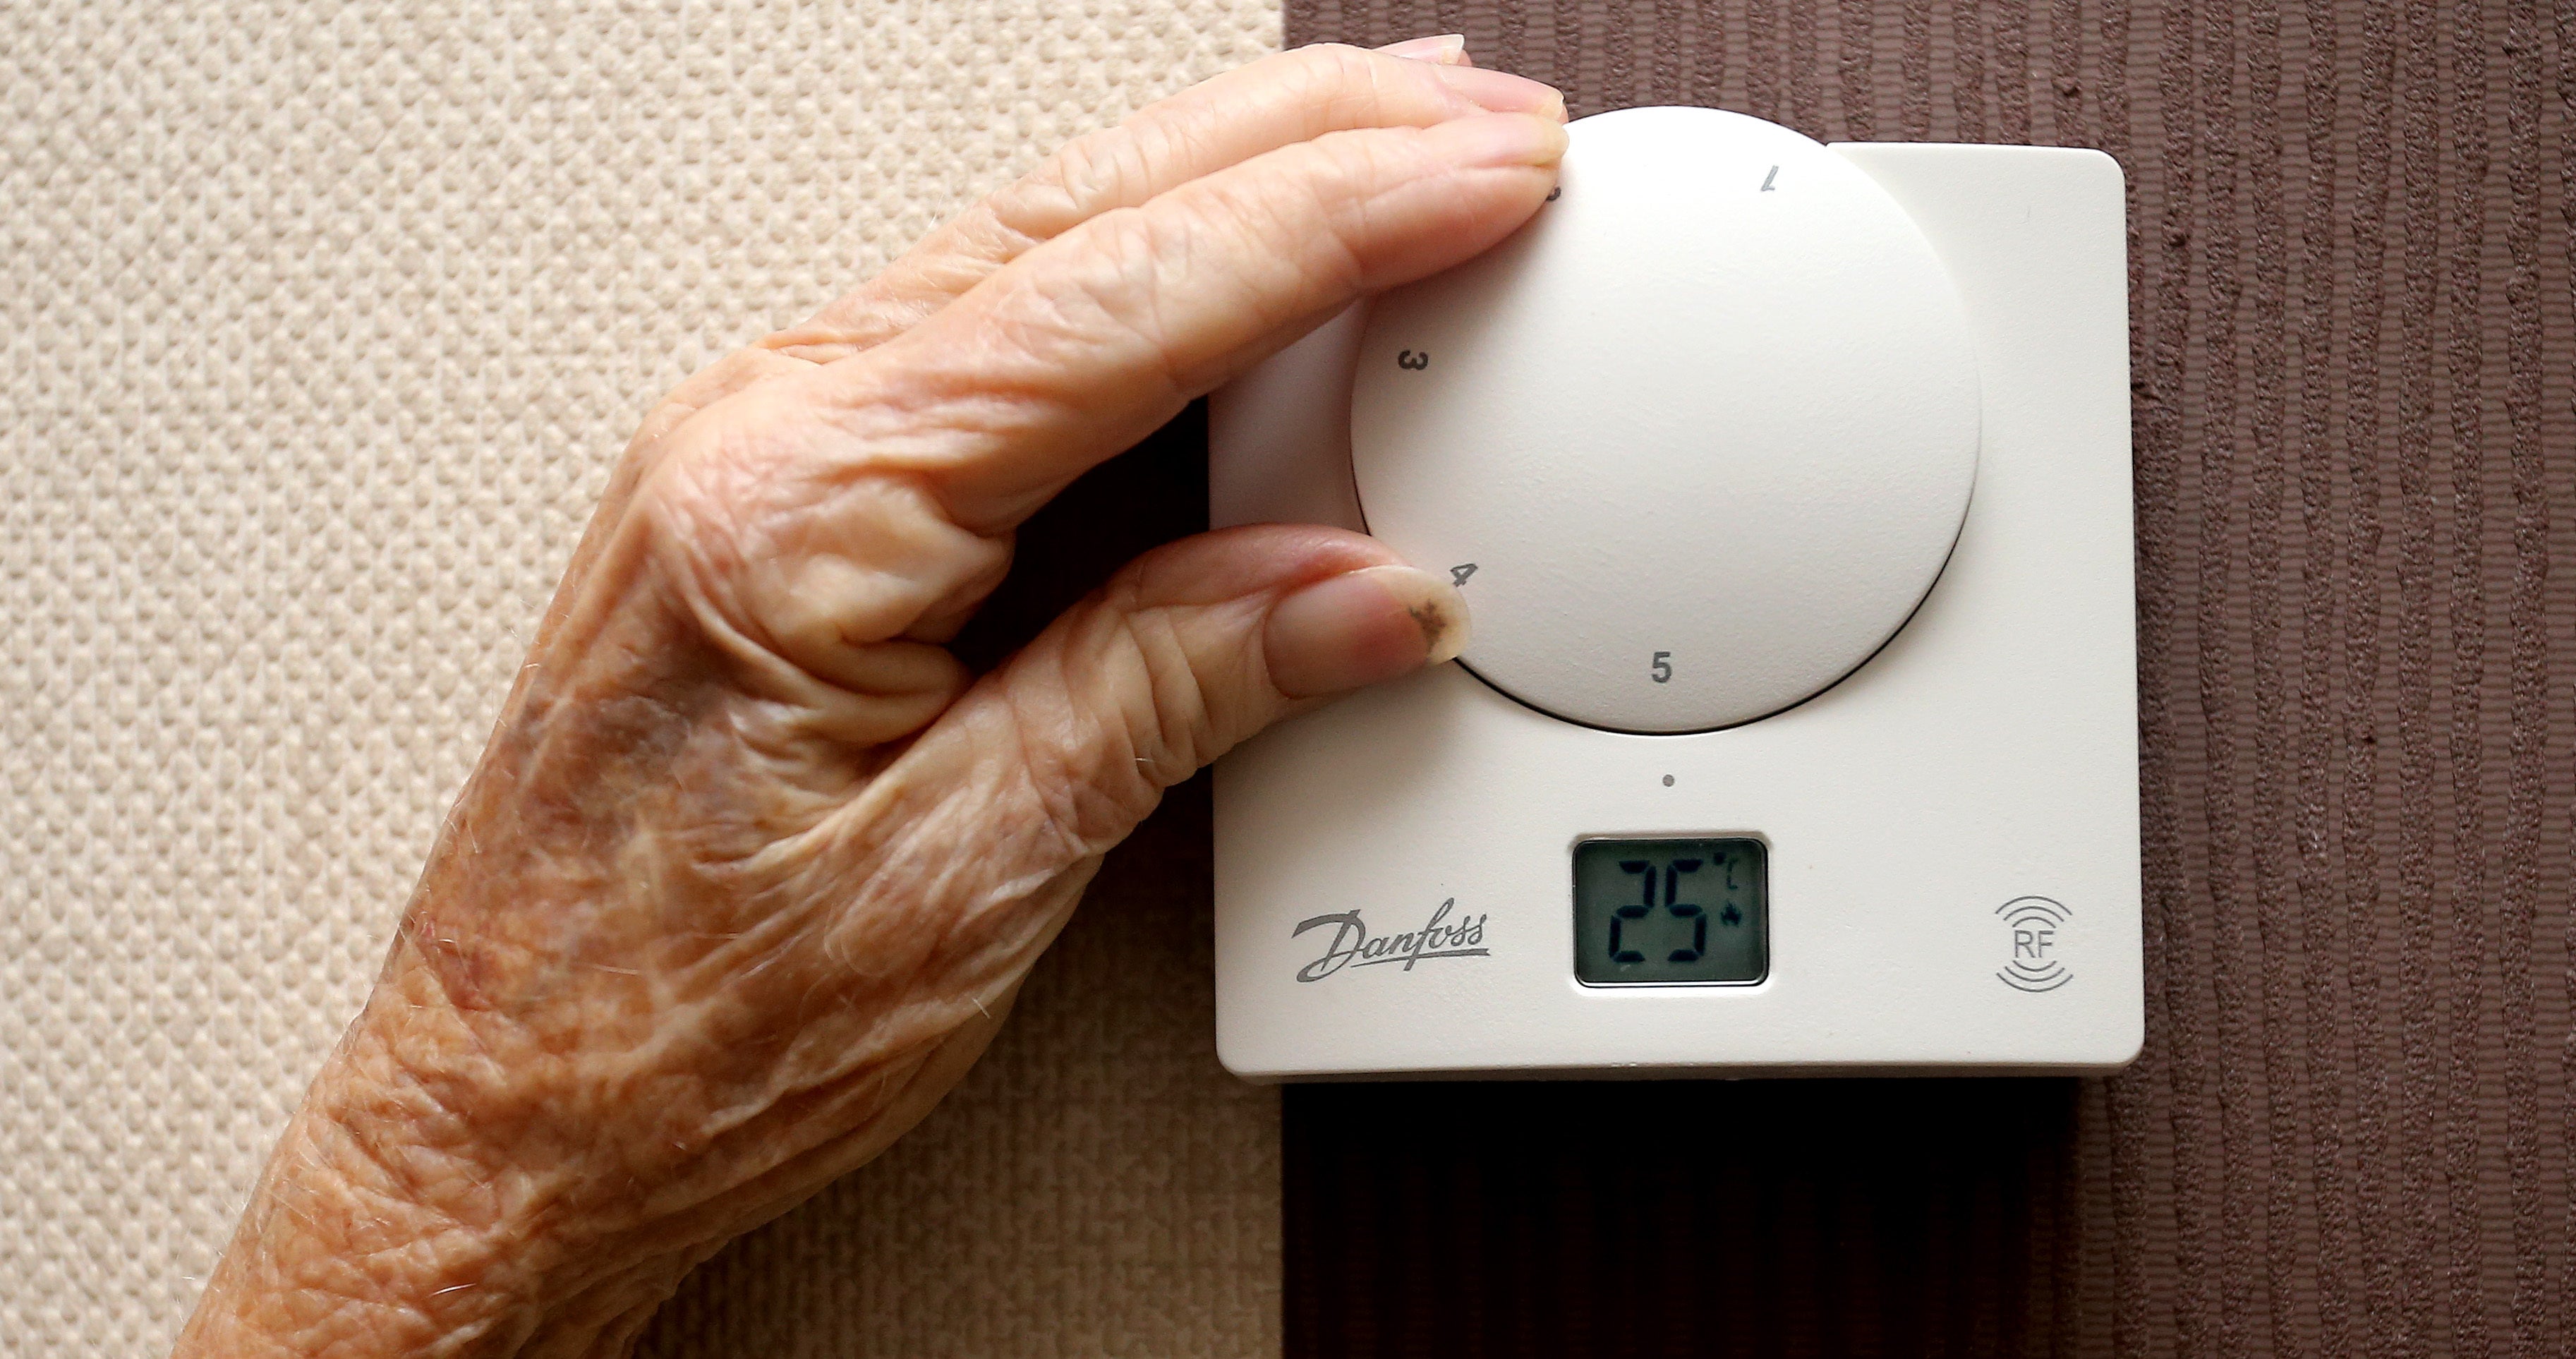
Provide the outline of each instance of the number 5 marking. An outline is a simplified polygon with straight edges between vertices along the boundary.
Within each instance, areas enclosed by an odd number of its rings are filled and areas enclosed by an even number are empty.
[[[1669,659],[1672,653],[1668,651],[1658,651],[1653,653],[1650,668],[1650,675],[1653,681],[1659,684],[1668,683],[1672,677],[1673,669]]]
[[[1681,874],[1697,874],[1702,862],[1697,859],[1674,859],[1667,863],[1665,882],[1665,906],[1670,915],[1677,919],[1689,919],[1693,925],[1693,941],[1688,947],[1671,949],[1667,961],[1674,963],[1695,963],[1705,956],[1708,917],[1698,904],[1680,901],[1678,897],[1678,884]]]

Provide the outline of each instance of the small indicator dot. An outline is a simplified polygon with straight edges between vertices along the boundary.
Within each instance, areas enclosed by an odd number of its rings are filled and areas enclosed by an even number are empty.
[[[1673,786],[1675,782],[1674,775],[1667,774],[1662,777],[1662,782],[1664,786],[1669,787]]]

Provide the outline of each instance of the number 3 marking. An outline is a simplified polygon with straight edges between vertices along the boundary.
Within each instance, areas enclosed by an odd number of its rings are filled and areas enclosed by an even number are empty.
[[[1660,684],[1669,682],[1673,672],[1670,660],[1671,653],[1667,651],[1658,651],[1653,653],[1650,674],[1653,682]]]

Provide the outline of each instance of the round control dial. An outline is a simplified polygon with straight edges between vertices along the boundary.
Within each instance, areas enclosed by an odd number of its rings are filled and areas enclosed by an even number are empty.
[[[1369,529],[1418,565],[1460,578],[1474,621],[1464,664],[1489,683],[1538,710],[1597,727],[1651,734],[1708,730],[1757,719],[1815,695],[1863,663],[1903,625],[1938,576],[1960,528],[1973,484],[1981,418],[1977,376],[1962,305],[1927,240],[1885,190],[1825,146],[1764,120],[1702,108],[1623,110],[1575,121],[1557,196],[1517,235],[1472,262],[1376,299],[1360,353],[1351,421],[1354,477]]]

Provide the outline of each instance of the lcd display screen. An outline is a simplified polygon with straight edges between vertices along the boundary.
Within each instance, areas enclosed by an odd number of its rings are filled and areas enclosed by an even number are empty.
[[[1572,858],[1576,978],[1587,985],[1715,983],[1745,984],[1762,981],[1767,972],[1767,853],[1763,842],[1749,838],[1602,839],[1578,841]]]

